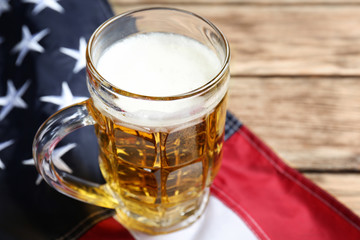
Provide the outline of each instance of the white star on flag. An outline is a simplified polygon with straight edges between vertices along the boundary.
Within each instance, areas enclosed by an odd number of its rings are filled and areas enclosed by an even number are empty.
[[[0,151],[1,151],[13,144],[15,141],[13,140],[8,140],[8,141],[1,143],[0,144]],[[5,166],[1,159],[0,160],[0,169],[5,169]]]
[[[33,15],[36,15],[46,8],[50,8],[56,11],[56,12],[63,13],[64,11],[63,7],[58,3],[58,0],[23,0],[23,2],[28,3],[32,3],[36,4],[32,12]]]
[[[2,13],[9,11],[10,11],[11,8],[9,4],[9,0],[0,0],[0,15],[1,17]]]
[[[87,99],[87,97],[74,97],[69,87],[67,82],[63,82],[62,85],[62,91],[61,96],[46,96],[40,97],[40,100],[44,102],[47,102],[55,104],[59,106],[59,110],[70,105],[83,101]]]
[[[28,80],[23,84],[21,88],[17,91],[12,81],[8,79],[7,84],[7,92],[6,96],[2,97],[0,97],[0,106],[3,106],[0,113],[0,121],[4,119],[7,115],[14,107],[26,109],[27,105],[25,101],[21,98],[29,86],[30,85],[30,81]]]
[[[86,59],[85,55],[86,51],[86,45],[87,45],[86,41],[84,37],[81,37],[79,41],[79,50],[72,49],[63,47],[60,48],[60,52],[69,56],[73,58],[77,61],[74,67],[73,72],[73,73],[77,73],[84,68],[85,68],[86,64]]]
[[[75,143],[71,143],[64,146],[58,148],[53,151],[52,156],[53,164],[54,164],[56,168],[65,172],[72,173],[72,169],[61,159],[62,156],[72,149],[76,147],[76,145]],[[21,162],[25,165],[35,165],[34,159],[32,158],[23,161]],[[41,177],[40,173],[36,181],[36,185],[39,185],[42,179],[42,175]]]
[[[19,52],[19,54],[16,61],[16,65],[18,66],[22,64],[22,62],[26,55],[29,51],[33,51],[40,52],[40,53],[44,52],[44,49],[38,42],[47,35],[50,31],[51,30],[45,29],[33,35],[31,33],[29,29],[25,24],[23,27],[22,25],[22,39],[12,50],[13,53]]]

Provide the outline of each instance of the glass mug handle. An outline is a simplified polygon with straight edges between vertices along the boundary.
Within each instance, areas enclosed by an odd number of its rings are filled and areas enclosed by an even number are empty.
[[[96,122],[89,113],[87,107],[88,100],[77,104],[75,104],[70,106],[57,112],[48,119],[39,129],[35,137],[33,144],[33,154],[36,167],[39,172],[48,184],[60,192],[75,199],[100,206],[109,208],[113,208],[117,207],[119,203],[112,196],[107,184],[102,185],[85,180],[64,172],[62,173],[57,171],[52,159],[52,153],[56,146],[65,136],[82,127],[95,124]]]

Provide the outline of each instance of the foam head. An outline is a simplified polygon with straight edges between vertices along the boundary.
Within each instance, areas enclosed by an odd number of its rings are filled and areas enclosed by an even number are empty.
[[[149,33],[145,34],[139,34],[120,40],[108,48],[101,56],[97,64],[97,68],[100,74],[109,82],[120,89],[137,94],[151,96],[171,96],[185,93],[200,87],[208,82],[219,72],[221,65],[219,60],[215,53],[202,44],[192,39],[180,35],[165,33]]]
[[[197,41],[181,35],[166,33],[147,33],[145,34],[139,34],[128,37],[116,42],[106,49],[99,58],[96,65],[97,71],[110,83],[117,88],[128,92],[146,96],[163,97],[174,96],[186,93],[201,87],[213,79],[219,72],[222,66],[220,60],[214,52],[204,45]],[[136,121],[141,125],[156,126],[173,125],[177,120],[178,124],[182,118],[185,122],[186,116],[193,116],[197,109],[206,107],[200,98],[195,98],[173,101],[146,101],[140,102],[138,99],[124,98],[116,103],[126,114],[117,115],[115,111],[107,109],[111,115],[124,121]],[[224,94],[224,92],[217,97],[213,102],[219,102]]]

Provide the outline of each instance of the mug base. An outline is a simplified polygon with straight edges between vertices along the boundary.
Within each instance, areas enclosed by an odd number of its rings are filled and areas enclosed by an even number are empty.
[[[178,211],[175,217],[173,213],[171,216],[172,219],[166,219],[166,216],[162,219],[155,220],[132,214],[130,212],[126,212],[121,209],[116,209],[116,215],[113,217],[126,228],[132,231],[136,231],[147,234],[154,235],[164,234],[180,230],[189,226],[199,219],[204,212],[208,203],[210,192],[209,188],[206,188],[201,196],[197,200],[198,204],[196,209],[186,212],[182,211]]]

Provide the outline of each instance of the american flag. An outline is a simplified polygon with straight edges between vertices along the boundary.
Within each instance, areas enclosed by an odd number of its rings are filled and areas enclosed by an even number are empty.
[[[0,191],[0,239],[54,239],[64,237],[68,240],[86,230],[86,225],[110,215],[112,211],[92,206],[69,198],[57,192],[47,185],[37,173],[32,156],[32,140],[39,126],[52,114],[58,110],[71,104],[87,99],[89,95],[86,87],[85,56],[86,43],[92,33],[100,24],[113,15],[109,4],[102,0],[0,0]],[[103,181],[98,167],[96,139],[92,128],[86,128],[65,138],[54,151],[54,163],[59,169],[99,183]]]
[[[187,229],[171,234],[153,237],[146,236],[126,230],[111,217],[115,213],[110,209],[104,209],[72,199],[57,192],[45,183],[36,171],[32,157],[32,140],[39,126],[52,114],[60,109],[89,97],[86,87],[85,64],[85,51],[86,43],[92,33],[100,24],[113,15],[109,4],[104,0],[0,0],[0,236],[0,240],[55,239],[147,239],[152,240],[167,239],[274,239],[278,240],[299,239],[360,239],[360,218],[285,163],[231,114],[227,114],[223,164],[211,188],[211,195],[208,208],[200,220]],[[103,183],[97,160],[97,143],[92,127],[87,127],[65,137],[53,152],[53,160],[57,168],[88,180]]]

